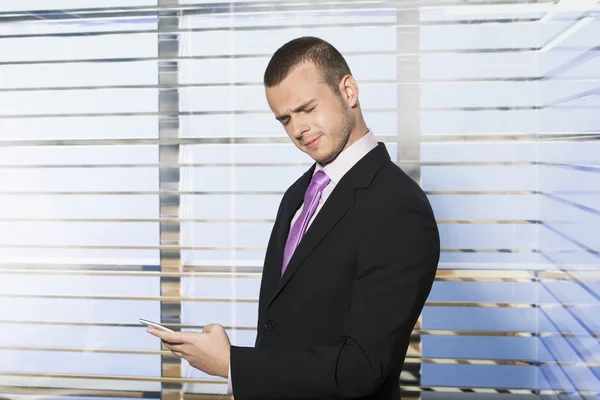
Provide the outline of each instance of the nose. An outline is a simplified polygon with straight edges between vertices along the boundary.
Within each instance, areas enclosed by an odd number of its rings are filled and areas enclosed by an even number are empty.
[[[292,126],[294,136],[299,140],[310,130],[310,125],[300,118],[295,118],[295,121],[293,121],[293,128]]]

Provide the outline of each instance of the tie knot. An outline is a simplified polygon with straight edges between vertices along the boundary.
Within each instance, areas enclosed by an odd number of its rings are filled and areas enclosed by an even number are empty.
[[[327,175],[324,170],[320,170],[316,172],[312,178],[311,183],[315,184],[319,189],[319,190],[323,190],[329,183],[330,179]]]

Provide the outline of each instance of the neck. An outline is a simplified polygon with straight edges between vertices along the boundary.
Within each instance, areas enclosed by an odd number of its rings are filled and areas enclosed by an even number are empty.
[[[344,147],[342,151],[349,147],[367,134],[368,129],[364,120],[361,116],[360,118],[357,118],[357,122],[349,137],[348,141]]]

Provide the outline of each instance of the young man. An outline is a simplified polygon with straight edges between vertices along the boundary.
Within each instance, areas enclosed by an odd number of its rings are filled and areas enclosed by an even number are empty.
[[[228,378],[236,400],[265,399],[400,399],[399,379],[412,331],[434,281],[440,251],[438,230],[430,204],[420,187],[392,162],[383,143],[378,143],[364,121],[358,99],[359,89],[344,58],[332,45],[318,38],[302,37],[287,43],[274,54],[265,72],[264,83],[269,106],[294,144],[317,162],[287,190],[282,199],[268,245],[260,290],[257,340],[254,348],[231,346],[222,325],[209,325],[200,333],[167,333],[154,330],[149,331],[163,339],[174,354],[188,360],[193,366],[210,374]]]

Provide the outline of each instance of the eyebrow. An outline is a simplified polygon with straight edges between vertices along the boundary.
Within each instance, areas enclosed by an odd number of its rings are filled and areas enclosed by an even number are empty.
[[[296,113],[304,111],[316,102],[316,99],[312,99],[303,103],[294,109],[293,108],[292,113]],[[289,114],[284,114],[276,116],[276,120],[281,121],[287,118],[289,118]]]

